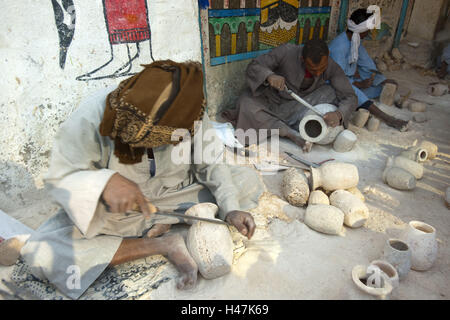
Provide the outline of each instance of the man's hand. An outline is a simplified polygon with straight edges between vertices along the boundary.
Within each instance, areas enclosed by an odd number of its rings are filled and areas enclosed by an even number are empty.
[[[102,195],[103,199],[109,207],[109,211],[116,213],[124,213],[133,209],[133,207],[136,203],[146,218],[149,218],[151,213],[147,202],[138,185],[117,173],[115,173],[110,179],[106,185]]]
[[[342,117],[340,112],[336,111],[335,112],[331,112],[327,113],[323,116],[323,118],[327,125],[331,127],[335,127],[339,125],[341,121]]]
[[[286,87],[285,82],[285,78],[281,76],[274,74],[271,75],[266,78],[268,79],[266,79],[270,86],[274,88],[280,90],[278,91],[283,91],[285,88]]]
[[[360,81],[361,82],[353,82],[353,85],[358,88],[361,89],[366,89],[371,87],[373,83],[373,78],[368,78],[368,79]]]
[[[225,219],[226,222],[236,227],[238,231],[249,239],[253,236],[256,226],[256,225],[252,216],[250,213],[241,211],[230,211],[227,215]]]

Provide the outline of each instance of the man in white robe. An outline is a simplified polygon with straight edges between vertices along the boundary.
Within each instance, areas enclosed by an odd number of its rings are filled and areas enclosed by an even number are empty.
[[[76,299],[98,278],[108,265],[114,265],[156,254],[163,255],[176,266],[180,274],[177,285],[180,289],[194,287],[197,276],[197,267],[186,248],[183,238],[178,234],[156,237],[168,229],[161,226],[182,222],[177,218],[163,218],[151,214],[150,208],[155,205],[160,211],[185,210],[199,202],[216,202],[219,207],[219,218],[228,222],[250,239],[256,229],[253,217],[246,210],[256,207],[258,199],[264,190],[256,172],[250,168],[229,166],[222,163],[206,162],[186,163],[176,158],[182,149],[194,153],[198,136],[184,140],[177,145],[165,144],[150,148],[146,148],[141,160],[132,164],[121,163],[121,158],[117,156],[117,141],[101,133],[102,121],[105,117],[105,104],[111,90],[102,90],[84,101],[62,126],[56,136],[49,170],[45,178],[51,194],[63,209],[44,223],[27,242],[21,251],[22,258],[31,268],[34,275],[42,279],[46,278],[68,297]],[[205,114],[200,132],[204,133],[212,127]],[[206,150],[219,140],[205,140],[200,151]],[[147,68],[139,74],[129,79],[138,83],[138,77],[146,72]],[[137,204],[142,213],[129,213]],[[150,90],[160,84],[154,82],[154,86],[143,86]],[[197,84],[202,91],[203,86],[201,81]],[[148,199],[153,206],[146,206]],[[71,281],[78,275],[79,281]],[[150,236],[145,236],[150,228]]]

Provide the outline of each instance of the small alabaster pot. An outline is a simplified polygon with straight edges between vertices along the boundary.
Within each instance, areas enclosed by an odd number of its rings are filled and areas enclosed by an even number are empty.
[[[411,268],[411,252],[410,248],[407,243],[399,239],[391,239],[393,238],[387,240],[383,250],[382,259],[388,262],[396,268],[399,277],[399,281],[405,279],[409,272]]]
[[[372,274],[368,274],[368,267],[363,265],[356,265],[352,270],[352,279],[355,284],[358,288],[364,292],[382,299],[384,299],[393,291],[393,287],[388,278],[382,273],[380,274],[381,278],[381,286],[378,288],[369,286],[368,282]]]
[[[220,277],[230,272],[233,259],[233,241],[229,230],[227,226],[203,221],[195,221],[189,229],[186,242],[188,250],[196,263],[200,274],[206,279],[212,279]],[[205,218],[213,219],[218,211],[217,205],[210,203],[200,203],[187,210],[185,214]]]
[[[426,271],[432,267],[437,257],[437,249],[436,232],[435,228],[430,225],[420,221],[411,221],[401,237],[409,246],[411,250],[411,269],[419,271]]]

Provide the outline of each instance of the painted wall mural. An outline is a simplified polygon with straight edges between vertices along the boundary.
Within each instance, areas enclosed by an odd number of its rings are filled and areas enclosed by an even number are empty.
[[[102,0],[104,16],[110,47],[110,55],[105,63],[86,73],[77,77],[76,80],[83,81],[98,80],[133,75],[133,63],[136,62],[141,52],[141,43],[148,41],[151,59],[154,61],[152,54],[150,26],[148,16],[147,0]],[[75,32],[75,8],[72,0],[52,0],[53,9],[60,42],[60,67],[64,69],[67,53]],[[122,46],[126,48],[127,56],[127,62],[115,62],[115,52],[118,46]],[[68,23],[65,23],[67,14],[69,16]]]
[[[252,59],[284,43],[290,43],[301,44],[310,39],[317,38],[327,40],[332,8],[330,0],[210,0],[207,16],[209,37],[209,58],[211,66],[227,63],[240,60]]]

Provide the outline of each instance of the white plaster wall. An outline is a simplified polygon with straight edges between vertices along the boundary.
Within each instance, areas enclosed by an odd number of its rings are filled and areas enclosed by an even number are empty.
[[[42,196],[42,177],[47,168],[53,138],[59,126],[77,106],[83,97],[99,88],[117,84],[125,78],[79,81],[75,78],[104,64],[109,58],[111,54],[101,0],[74,0],[76,14],[75,35],[68,51],[65,69],[59,67],[59,41],[51,0],[23,0],[19,1],[1,0],[0,18],[0,67],[1,73],[0,84],[0,208],[7,212],[25,203],[27,198],[34,192]],[[151,33],[152,52],[155,59],[171,59],[177,61],[190,60],[201,61],[201,51],[197,0],[147,0]],[[110,65],[110,71],[128,61],[126,45],[113,46],[115,59]],[[139,63],[151,63],[148,40],[141,45],[141,55],[133,70],[138,72],[141,68]]]

